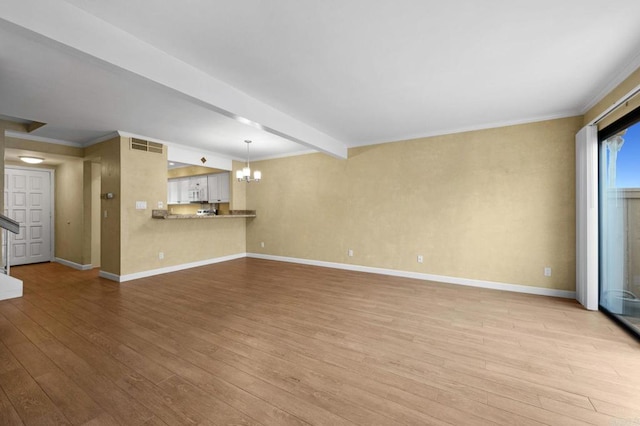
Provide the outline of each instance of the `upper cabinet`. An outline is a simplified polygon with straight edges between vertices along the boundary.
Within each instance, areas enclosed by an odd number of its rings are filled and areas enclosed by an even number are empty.
[[[230,173],[228,172],[221,173],[213,174],[207,176],[208,182],[208,194],[209,202],[211,203],[230,202]]]
[[[179,183],[180,185],[179,179],[170,179],[168,182],[168,189],[167,204],[179,204],[180,202]]]
[[[202,201],[206,202],[208,199],[208,181],[207,176],[196,176],[187,178],[189,182],[188,196],[189,202],[197,202]]]
[[[216,174],[174,178],[168,180],[167,204],[184,204],[202,202],[215,203],[226,202],[230,202],[230,172],[225,172]]]

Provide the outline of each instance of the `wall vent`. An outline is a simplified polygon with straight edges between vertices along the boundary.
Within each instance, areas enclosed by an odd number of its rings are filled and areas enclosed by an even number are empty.
[[[163,145],[159,143],[144,140],[135,138],[132,138],[130,147],[134,150],[138,150],[143,151],[163,154]]]

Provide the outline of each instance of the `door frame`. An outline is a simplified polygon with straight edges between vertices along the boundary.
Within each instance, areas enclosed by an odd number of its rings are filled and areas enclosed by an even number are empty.
[[[8,169],[32,171],[48,172],[50,176],[50,199],[51,203],[50,210],[49,226],[50,230],[50,242],[51,246],[50,249],[51,257],[50,262],[54,262],[56,258],[55,255],[55,169],[51,168],[44,168],[5,164],[5,171]]]

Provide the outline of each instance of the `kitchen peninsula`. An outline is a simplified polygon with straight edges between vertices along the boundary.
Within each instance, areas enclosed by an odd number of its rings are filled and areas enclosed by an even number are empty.
[[[168,219],[172,220],[181,219],[219,219],[242,218],[252,218],[256,217],[256,210],[231,210],[226,214],[170,214],[168,210],[152,210],[152,219]]]

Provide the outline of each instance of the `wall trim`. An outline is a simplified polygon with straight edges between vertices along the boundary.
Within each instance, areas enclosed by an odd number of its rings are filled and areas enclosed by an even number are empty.
[[[294,263],[316,266],[377,274],[386,275],[452,284],[506,291],[565,298],[575,299],[576,295],[575,291],[570,291],[514,284],[446,276],[406,271],[356,265],[288,257],[253,253],[247,253],[247,257],[260,259]]]
[[[64,259],[56,257],[54,257],[54,262],[59,263],[77,270],[90,270],[94,267],[93,266],[92,264],[86,264],[84,265],[80,264]]]
[[[474,125],[448,128],[436,130],[431,132],[400,135],[383,140],[371,140],[350,142],[349,148],[400,142],[404,142],[427,138],[459,134],[463,133],[486,130],[490,130],[513,126],[531,124],[545,121],[556,120],[575,117],[582,115],[580,111],[575,109],[562,111],[552,114],[519,119],[492,122]]]
[[[176,265],[150,270],[133,273],[132,274],[118,275],[102,271],[100,271],[99,275],[104,278],[119,282],[124,282],[157,275],[208,265],[247,257],[246,253],[239,253],[231,255],[207,259],[199,261]]]
[[[252,258],[300,264],[346,270],[409,278],[482,288],[530,294],[572,299],[576,299],[576,291],[570,291],[531,286],[446,276],[365,266],[298,258],[252,253],[239,253],[236,254],[166,267],[124,275],[119,275],[103,271],[99,271],[99,276],[116,282],[124,282],[157,275],[218,263],[244,258]]]

